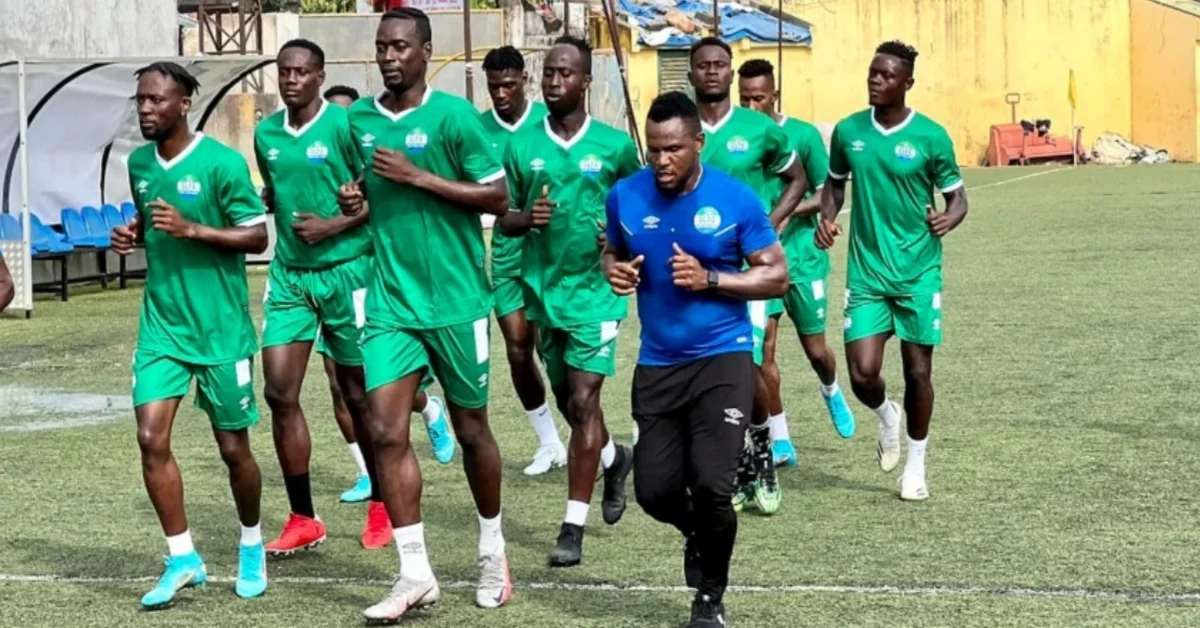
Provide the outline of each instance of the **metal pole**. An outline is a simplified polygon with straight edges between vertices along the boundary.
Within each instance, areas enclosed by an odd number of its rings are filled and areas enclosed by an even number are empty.
[[[464,31],[463,35],[464,43],[464,49],[465,89],[466,99],[474,104],[473,91],[472,45],[471,32],[471,0],[463,0]]]
[[[781,115],[783,112],[783,96],[782,91],[784,71],[783,70],[783,27],[784,5],[783,0],[779,0],[778,5],[778,13],[777,18],[778,22],[777,43],[776,89],[778,93],[777,110]]]
[[[23,251],[24,257],[22,268],[22,289],[27,319],[31,315],[33,306],[31,227],[29,196],[29,175],[27,150],[28,122],[26,99],[26,64],[24,59],[18,59],[18,98],[19,134],[19,161],[22,183],[21,190]]]
[[[714,24],[713,33],[714,36],[720,38],[721,34],[720,29],[719,0],[713,0],[713,20]]]
[[[570,4],[569,0],[564,0],[564,14],[563,18],[564,24],[564,35],[570,35]]]
[[[619,38],[614,9],[612,5],[613,0],[603,0],[602,4],[615,56],[618,64],[629,127],[632,136],[638,149],[639,157],[644,157],[644,151],[635,113],[632,106],[632,101],[628,85],[626,64]]]

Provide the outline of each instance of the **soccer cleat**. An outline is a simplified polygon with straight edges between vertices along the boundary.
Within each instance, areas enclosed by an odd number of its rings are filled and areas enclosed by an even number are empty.
[[[445,403],[439,398],[429,394],[428,403],[435,406],[437,415],[435,420],[427,423],[426,427],[428,436],[434,451],[435,458],[440,464],[447,465],[454,459],[455,444],[446,415]]]
[[[476,592],[476,604],[481,608],[489,609],[498,608],[508,603],[512,596],[513,586],[507,560],[503,550],[497,553],[479,557],[478,563],[481,571],[480,578]]]
[[[789,440],[780,439],[782,440],[775,440],[772,445],[775,467],[786,467],[798,465],[798,456],[793,443]]]
[[[752,481],[738,489],[733,496],[732,501],[733,507],[735,512],[741,512],[748,507],[756,507],[754,499],[756,491],[757,481]]]
[[[141,600],[142,606],[148,610],[155,610],[169,607],[174,601],[176,595],[181,589],[205,585],[207,578],[206,566],[196,551],[182,556],[170,557],[164,557],[165,570],[153,589],[144,595]]]
[[[361,539],[362,546],[367,549],[377,549],[385,547],[391,543],[393,539],[391,522],[383,502],[377,501],[369,501],[367,517]]]
[[[766,515],[772,515],[777,512],[781,504],[782,495],[774,465],[768,471],[760,474],[760,480],[754,484],[753,495],[753,502],[760,512]]]
[[[414,581],[402,576],[398,576],[389,592],[382,601],[364,610],[363,615],[368,622],[374,624],[395,624],[410,610],[418,610],[434,606],[440,600],[440,590],[435,577],[431,576],[426,580]]]
[[[928,499],[929,493],[924,475],[920,475],[913,473],[905,473],[899,478],[900,488],[900,498],[905,501],[924,501]]]
[[[292,555],[297,551],[315,548],[326,540],[326,527],[320,520],[292,513],[285,524],[278,538],[266,544],[265,549],[268,555],[275,557]]]
[[[692,605],[690,621],[686,624],[686,628],[723,628],[727,625],[724,618],[725,611],[723,603],[712,600],[709,596],[697,594]]]
[[[694,532],[686,537],[684,551],[684,573],[686,586],[693,589],[698,589],[700,585],[702,576],[700,568],[700,554],[698,544],[695,538]]]
[[[252,545],[239,545],[239,554],[238,572],[235,584],[235,593],[242,598],[255,598],[264,594],[268,585],[264,547],[262,543]]]
[[[626,509],[627,501],[625,487],[626,480],[633,468],[633,460],[632,451],[627,447],[617,444],[616,449],[616,457],[612,465],[604,471],[604,481],[603,498],[601,504],[603,519],[607,525],[613,525],[620,521]]]
[[[854,416],[840,387],[832,396],[824,397],[825,402],[835,429],[840,437],[844,439],[852,438],[855,432],[856,425]]]
[[[561,442],[557,442],[549,445],[542,445],[536,452],[532,461],[523,471],[524,475],[529,476],[535,476],[544,474],[553,469],[565,466],[567,462],[567,450]]]
[[[370,497],[372,491],[372,487],[370,477],[366,475],[360,475],[357,479],[354,485],[340,495],[340,501],[344,503],[357,503],[367,501]]]
[[[561,527],[556,546],[549,556],[549,567],[569,567],[579,565],[582,560],[582,541],[584,533],[584,527],[564,522]]]
[[[889,401],[898,420],[890,428],[881,418],[879,424],[879,434],[877,444],[877,461],[881,469],[885,472],[891,472],[898,464],[900,460],[900,420],[901,410],[895,402]]]

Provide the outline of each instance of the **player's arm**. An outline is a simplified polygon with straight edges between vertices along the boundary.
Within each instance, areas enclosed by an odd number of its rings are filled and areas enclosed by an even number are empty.
[[[786,256],[779,242],[775,227],[764,214],[762,202],[747,188],[738,203],[741,215],[737,229],[739,246],[749,266],[740,272],[718,273],[715,278],[715,291],[726,296],[748,300],[759,300],[783,296],[789,288],[789,277]]]
[[[626,233],[620,217],[618,187],[614,186],[606,198],[606,240],[602,253],[602,267],[606,278],[615,294],[625,296],[633,294],[640,282],[640,268],[644,259],[641,255],[630,261],[625,237]]]
[[[270,211],[275,211],[274,200],[274,188],[268,164],[268,160],[264,158],[264,151],[256,128],[255,139],[255,145],[254,149],[256,165],[263,181],[263,188],[261,194],[262,201],[266,209]]]
[[[525,192],[526,184],[514,146],[515,142],[508,141],[503,157],[503,167],[506,174],[505,180],[508,189],[509,211],[499,218],[496,224],[506,236],[519,237],[524,235],[534,228],[533,215],[531,211],[525,211],[528,207],[527,196]]]
[[[832,246],[835,236],[840,233],[840,227],[836,224],[837,217],[844,205],[846,181],[850,175],[850,166],[839,138],[839,125],[834,130],[831,140],[829,160],[828,177],[820,195],[820,219],[814,237],[818,248],[827,249]]]
[[[938,213],[929,208],[927,219],[931,233],[939,238],[958,226],[965,218],[968,212],[968,204],[965,189],[964,181],[959,170],[952,142],[944,130],[940,137],[935,139],[932,152],[933,156],[931,163],[933,179],[946,204],[946,212]]]
[[[768,168],[783,180],[785,184],[781,195],[770,214],[770,222],[777,229],[790,217],[802,200],[808,188],[808,181],[803,165],[790,145],[785,132],[777,124],[770,124],[764,137],[764,159]]]
[[[2,255],[0,255],[0,312],[7,308],[15,298],[15,285],[10,272]]]
[[[829,174],[829,157],[819,133],[815,129],[810,127],[797,148],[797,155],[802,163],[810,186],[814,186],[812,196],[802,201],[793,212],[792,217],[806,217],[815,215],[820,211],[822,200],[822,191]]]

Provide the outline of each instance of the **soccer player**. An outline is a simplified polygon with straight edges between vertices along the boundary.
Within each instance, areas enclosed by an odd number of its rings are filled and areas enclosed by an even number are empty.
[[[886,473],[899,465],[901,409],[888,398],[880,372],[885,344],[892,335],[899,336],[905,385],[904,411],[907,415],[908,452],[899,490],[903,500],[921,501],[928,498],[925,457],[934,397],[931,379],[933,349],[942,341],[942,238],[965,219],[969,207],[951,139],[942,126],[906,106],[906,92],[911,89],[917,51],[899,40],[880,44],[868,70],[869,109],[848,116],[836,125],[831,139],[829,180],[822,194],[821,219],[814,236],[817,246],[828,250],[840,230],[835,220],[843,204],[847,177],[854,178],[844,325],[847,361],[854,395],[878,416],[880,424],[876,461]],[[934,190],[945,198],[946,212],[934,212]]]
[[[492,277],[495,303],[494,311],[506,345],[511,378],[518,397],[539,440],[539,446],[532,461],[524,470],[525,475],[540,475],[567,464],[567,452],[560,438],[546,399],[546,392],[535,359],[536,334],[533,325],[527,320],[522,286],[520,282],[522,238],[506,236],[500,228],[492,227]],[[529,79],[523,55],[513,46],[503,46],[489,51],[482,62],[493,107],[481,115],[481,121],[498,155],[503,155],[510,138],[524,127],[540,127],[547,112],[545,104],[527,99],[525,89]]]
[[[805,171],[809,186],[804,199],[796,208],[787,221],[780,238],[788,259],[791,285],[783,301],[786,312],[796,327],[801,345],[819,381],[821,394],[837,432],[842,438],[852,438],[855,428],[854,417],[837,382],[836,359],[825,343],[829,262],[829,253],[816,247],[813,237],[820,205],[820,192],[828,175],[828,155],[819,131],[812,124],[787,116],[776,110],[778,95],[775,85],[774,69],[770,62],[763,59],[751,59],[738,69],[740,105],[772,117],[779,125]],[[769,422],[776,465],[789,466],[797,463],[797,455],[790,437],[778,389],[769,389]],[[773,356],[775,352],[774,339],[778,320],[768,321],[768,332],[763,354]],[[782,194],[783,184],[778,178],[768,182],[772,203]]]
[[[323,96],[325,100],[331,103],[344,108],[348,108],[361,97],[357,90],[351,87],[343,85],[336,85],[329,88],[324,92]]]
[[[528,290],[528,305],[538,325],[540,349],[558,408],[570,425],[567,508],[556,545],[549,558],[550,566],[567,567],[582,562],[582,541],[598,466],[604,467],[603,520],[611,525],[620,521],[626,506],[624,483],[633,466],[631,450],[614,442],[605,426],[600,400],[604,378],[616,375],[615,351],[619,326],[627,312],[627,300],[613,294],[604,277],[598,240],[604,219],[604,200],[614,183],[640,169],[639,153],[629,135],[592,118],[586,113],[586,94],[592,78],[591,46],[577,37],[565,36],[558,38],[543,60],[542,93],[550,113],[542,123],[517,132],[511,139],[504,159],[513,210],[500,221],[501,228],[515,236],[524,235],[522,280]]]
[[[428,559],[420,507],[422,475],[409,441],[409,414],[423,374],[432,371],[443,387],[479,518],[479,579],[475,603],[487,609],[507,604],[512,588],[501,527],[501,455],[488,423],[488,402],[491,289],[484,265],[485,252],[480,213],[502,216],[509,207],[503,168],[471,102],[427,87],[426,75],[432,47],[429,18],[420,10],[400,7],[383,15],[376,32],[376,58],[386,90],[377,96],[356,102],[350,109],[351,127],[368,168],[362,186],[343,186],[339,201],[348,215],[359,212],[364,198],[369,205],[377,261],[365,301],[365,324],[362,341],[371,428],[382,492],[400,556],[400,572],[388,596],[363,612],[370,621],[398,621],[408,610],[427,606],[439,600],[440,591]]]
[[[804,168],[791,149],[785,134],[775,121],[761,113],[733,105],[730,95],[733,77],[732,54],[728,45],[716,37],[705,37],[692,45],[689,78],[696,94],[702,127],[707,136],[701,157],[705,164],[728,174],[750,186],[764,202],[775,201],[770,211],[771,222],[778,229],[800,202],[808,187]],[[779,398],[780,378],[774,354],[776,323],[784,308],[779,299],[749,304],[756,338],[755,362],[759,365],[761,381],[757,385],[754,411],[749,430],[748,449],[751,467],[743,477],[735,497],[739,511],[747,503],[755,505],[765,514],[773,514],[780,507],[781,495],[775,470],[772,438],[768,423],[770,398]],[[772,190],[769,186],[775,179],[782,179],[783,188],[777,199],[771,199]]]
[[[659,95],[651,105],[646,126],[648,168],[616,184],[607,199],[607,247],[604,253],[605,272],[614,292],[621,295],[635,294],[642,328],[640,353],[632,384],[632,413],[641,430],[634,457],[636,501],[656,520],[675,526],[685,537],[685,581],[696,590],[689,628],[715,628],[725,626],[723,601],[738,524],[731,502],[739,457],[753,401],[756,372],[752,359],[753,339],[747,301],[783,296],[788,286],[786,259],[757,192],[733,177],[701,163],[701,151],[708,139],[702,131],[697,106],[679,91]]]
[[[11,304],[15,297],[15,287],[14,282],[3,256],[2,252],[0,252],[0,313]]]
[[[199,83],[182,66],[162,61],[137,70],[136,105],[141,134],[152,142],[135,149],[127,161],[131,187],[139,215],[128,225],[114,228],[111,247],[120,255],[131,255],[135,239],[143,233],[148,267],[136,349],[134,354],[132,391],[144,482],[166,537],[169,554],[162,577],[140,602],[150,609],[168,607],[181,589],[206,583],[206,565],[194,547],[184,508],[182,477],[171,450],[171,432],[178,406],[196,379],[196,405],[208,415],[229,480],[242,529],[235,592],[243,598],[261,596],[268,586],[260,522],[261,475],[250,446],[248,429],[258,421],[252,363],[258,344],[249,311],[245,253],[262,254],[269,245],[263,206],[250,179],[249,167],[238,152],[189,129],[187,118]]]

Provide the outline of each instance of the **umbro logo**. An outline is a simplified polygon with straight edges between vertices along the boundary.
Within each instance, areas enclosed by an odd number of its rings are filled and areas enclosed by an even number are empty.
[[[478,388],[482,389],[483,388],[487,387],[488,383],[488,373],[483,373],[485,374],[480,375],[478,379]]]
[[[851,143],[851,148],[853,152],[863,152],[865,149],[865,143],[861,140],[856,140]]]
[[[648,216],[643,219],[643,229],[648,230],[657,230],[660,220],[660,218],[656,216]]]
[[[377,138],[373,135],[369,133],[361,136],[361,143],[363,147],[372,147],[375,139]]]
[[[268,151],[267,156],[267,161],[273,161],[277,160],[280,154],[280,150],[273,148]]]
[[[744,418],[744,414],[737,408],[724,408],[725,422],[735,425],[739,425],[742,418]]]

